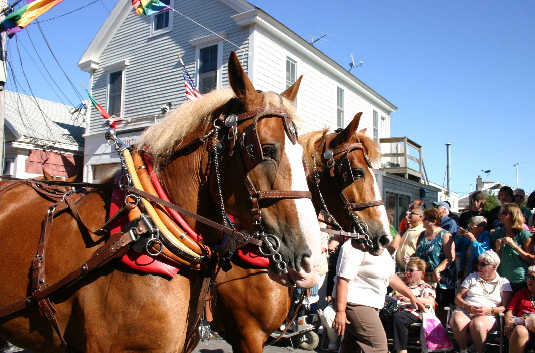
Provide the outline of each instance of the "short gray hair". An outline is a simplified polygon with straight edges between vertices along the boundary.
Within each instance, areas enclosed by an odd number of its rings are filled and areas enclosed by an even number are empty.
[[[418,211],[414,213],[418,213],[421,216],[423,217],[425,209],[424,207],[420,206],[417,206],[413,207],[412,211]]]
[[[487,220],[484,216],[478,215],[480,216],[475,216],[470,219],[469,224],[473,223],[477,226],[481,226],[485,228],[486,228],[487,224]]]
[[[534,272],[535,274],[535,265],[532,265],[528,267],[527,272],[527,273]]]
[[[498,266],[500,265],[500,258],[498,254],[494,251],[492,250],[488,250],[483,253],[478,257],[478,261],[485,260],[488,262],[486,263],[492,264]],[[534,267],[534,272],[535,270],[535,266],[531,266]]]

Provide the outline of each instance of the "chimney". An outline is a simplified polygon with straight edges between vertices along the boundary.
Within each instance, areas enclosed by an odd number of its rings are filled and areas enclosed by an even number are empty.
[[[482,177],[478,175],[477,179],[476,180],[476,191],[482,190],[483,187],[482,182]]]

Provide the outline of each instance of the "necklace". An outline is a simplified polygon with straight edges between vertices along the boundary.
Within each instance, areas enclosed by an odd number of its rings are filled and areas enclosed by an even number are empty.
[[[497,281],[493,284],[491,283],[492,288],[489,292],[485,286],[484,283],[486,283],[482,278],[479,282],[482,288],[485,295],[489,295],[493,293],[496,289],[498,284],[498,281]]]

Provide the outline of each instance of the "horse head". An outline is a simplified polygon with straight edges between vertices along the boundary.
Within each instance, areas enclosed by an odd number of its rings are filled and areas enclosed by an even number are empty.
[[[386,212],[373,170],[373,165],[380,157],[380,152],[376,143],[362,132],[357,131],[362,113],[358,113],[345,129],[332,133],[326,131],[317,131],[303,135],[300,141],[306,151],[305,160],[307,166],[309,186],[313,193],[313,200],[317,210],[325,210],[332,216],[335,223],[344,231],[358,235],[357,239],[353,239],[353,245],[374,254],[379,253],[392,239]]]
[[[315,285],[318,279],[314,267],[320,255],[319,229],[307,184],[302,162],[302,148],[297,142],[297,133],[294,123],[296,113],[291,101],[295,99],[296,89],[285,92],[287,97],[271,92],[258,92],[244,72],[236,54],[232,51],[228,64],[228,73],[231,89],[213,91],[194,101],[186,103],[170,114],[166,120],[152,127],[141,137],[140,144],[146,145],[153,156],[166,155],[161,164],[155,158],[155,166],[160,178],[172,201],[179,203],[187,200],[198,213],[217,222],[225,222],[225,214],[232,214],[252,237],[262,242],[261,251],[270,256],[270,273],[282,283],[308,287]],[[202,122],[188,128],[184,127],[194,115],[200,115]],[[197,222],[196,227],[200,231],[208,244],[210,231]],[[174,137],[173,143],[160,148],[155,140],[162,140]],[[171,132],[180,125],[182,132],[178,138]]]

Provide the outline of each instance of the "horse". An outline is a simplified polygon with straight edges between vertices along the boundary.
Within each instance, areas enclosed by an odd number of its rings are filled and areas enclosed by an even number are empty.
[[[365,130],[357,132],[362,113],[358,113],[346,128],[338,132],[330,133],[326,130],[310,132],[299,137],[299,143],[303,146],[304,152],[303,158],[308,172],[307,179],[316,211],[326,210],[346,234],[369,234],[355,241],[362,243],[372,253],[376,253],[381,247],[385,247],[392,240],[389,229],[387,217],[373,171],[372,163],[379,161],[380,155],[378,147],[374,141],[365,135]],[[235,261],[229,271],[220,271],[216,279],[217,296],[212,326],[216,331],[224,333],[224,337],[231,345],[234,353],[260,353],[272,333],[280,327],[289,313],[292,303],[292,289],[273,281],[265,269],[252,268]]]
[[[314,266],[320,254],[320,233],[301,161],[302,147],[296,143],[295,110],[289,100],[275,93],[257,91],[245,73],[236,54],[232,52],[227,63],[230,88],[211,91],[196,100],[184,103],[142,134],[135,152],[151,163],[151,177],[158,178],[170,202],[152,197],[158,204],[185,211],[183,219],[200,238],[196,248],[202,248],[202,256],[195,257],[198,266],[179,266],[177,274],[171,278],[161,275],[141,273],[128,267],[120,260],[139,245],[138,234],[149,234],[151,238],[137,250],[154,256],[164,251],[163,230],[154,228],[155,218],[142,215],[128,222],[129,229],[110,234],[108,225],[116,219],[109,214],[116,183],[129,193],[127,205],[147,212],[151,195],[136,188],[134,174],[145,171],[149,165],[136,167],[134,171],[101,184],[76,183],[75,190],[56,198],[51,194],[42,194],[36,181],[0,181],[0,338],[33,352],[179,352],[191,350],[198,341],[197,329],[209,284],[214,278],[226,248],[248,242],[261,246],[271,259],[268,271],[282,282],[303,287],[314,286],[318,279]],[[227,230],[222,211],[238,215],[248,235]],[[126,171],[131,171],[129,151],[110,129],[106,136],[117,144]],[[186,232],[176,239],[187,241]]]

